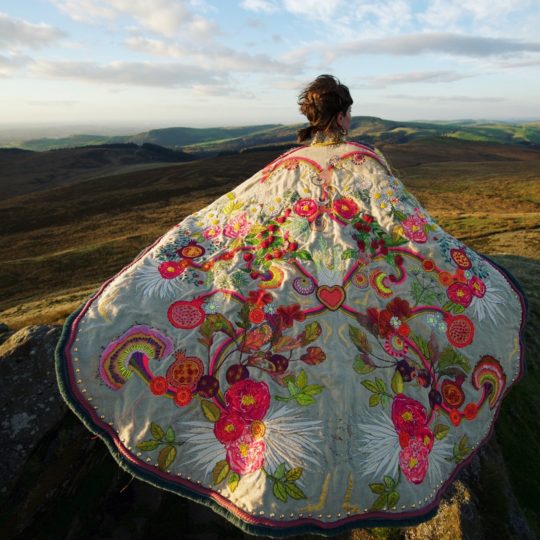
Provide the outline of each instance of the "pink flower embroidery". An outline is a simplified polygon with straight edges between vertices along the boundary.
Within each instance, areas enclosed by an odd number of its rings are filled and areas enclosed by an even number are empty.
[[[486,291],[486,286],[484,282],[476,276],[474,276],[469,280],[468,285],[470,288],[473,295],[479,298],[481,298],[485,295]]]
[[[217,225],[213,225],[208,227],[203,231],[203,235],[206,240],[211,240],[217,237],[221,234],[221,229],[222,228]]]
[[[264,461],[265,443],[263,439],[255,440],[251,434],[248,432],[235,441],[227,445],[227,453],[226,458],[231,470],[240,475],[250,474],[260,469],[263,465]]]
[[[251,224],[247,221],[246,213],[242,213],[235,217],[230,220],[228,224],[224,228],[223,233],[225,237],[231,238],[244,237],[248,232]]]
[[[472,300],[472,292],[468,285],[462,283],[456,282],[448,287],[447,291],[447,295],[450,300],[455,303],[465,307],[469,306]]]
[[[429,464],[428,457],[434,442],[433,432],[426,426],[427,418],[425,407],[419,402],[403,394],[399,394],[393,399],[392,410],[392,420],[400,441],[401,450],[399,456],[400,467],[406,478],[412,483],[418,484],[424,480]]]
[[[411,483],[418,484],[424,480],[428,467],[428,461],[429,449],[417,438],[412,438],[407,446],[400,451],[399,458],[400,467],[405,476]]]
[[[294,208],[295,213],[300,216],[306,218],[311,221],[318,215],[319,211],[318,206],[315,200],[305,198],[307,199],[301,199],[295,203]]]
[[[392,405],[392,410],[391,414],[394,425],[397,432],[405,431],[411,436],[416,434],[419,430],[425,426],[427,419],[426,409],[421,403],[403,394],[399,394],[395,396]]]
[[[250,379],[245,379],[233,384],[226,392],[225,397],[228,406],[239,414],[246,420],[262,420],[267,413],[270,403],[270,393],[267,384],[263,382],[257,382]]]
[[[418,243],[425,243],[427,240],[427,236],[424,230],[424,227],[427,223],[426,219],[422,216],[417,213],[416,214],[408,216],[401,224],[404,230],[405,236],[411,240]]]
[[[346,220],[350,220],[358,213],[359,209],[358,205],[353,199],[349,198],[343,198],[338,200],[334,201],[333,205],[333,209],[336,214],[342,218]]]
[[[217,439],[223,444],[232,442],[240,438],[244,432],[247,425],[244,419],[238,414],[234,412],[223,414],[214,425],[214,433]]]
[[[176,261],[168,261],[161,263],[158,269],[162,277],[166,279],[172,279],[178,276],[184,271],[185,267]]]

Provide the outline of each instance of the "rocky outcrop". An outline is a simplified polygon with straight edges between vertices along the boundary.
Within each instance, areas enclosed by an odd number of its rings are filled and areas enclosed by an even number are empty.
[[[16,475],[45,434],[58,425],[67,408],[58,391],[54,366],[54,349],[60,335],[60,328],[56,326],[31,326],[10,335],[0,346],[0,437],[3,449],[3,457],[0,461],[0,493],[5,493],[8,484]]]
[[[206,507],[134,479],[117,465],[100,439],[92,435],[63,403],[56,384],[54,369],[54,350],[61,328],[53,326],[32,326],[12,334],[0,347],[0,432],[3,448],[0,463],[0,529],[3,538],[128,539],[180,538],[190,540],[245,539],[250,537]],[[495,435],[481,449],[446,493],[436,516],[429,521],[416,527],[398,528],[359,529],[338,535],[339,539],[475,540],[508,539],[535,539],[538,534],[539,466],[540,440],[538,363],[540,307],[539,262],[514,257],[497,259],[513,271],[529,294],[530,316],[527,330],[528,374],[511,392],[503,404]],[[296,538],[319,538],[310,534]]]

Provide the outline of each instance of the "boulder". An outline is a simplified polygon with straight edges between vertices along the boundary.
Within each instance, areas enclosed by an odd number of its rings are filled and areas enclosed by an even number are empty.
[[[33,450],[48,431],[58,425],[67,408],[58,391],[54,366],[54,350],[60,335],[60,326],[30,326],[12,334],[0,347],[0,438],[3,448],[3,458],[0,462],[0,493],[4,493],[8,485],[15,477]]]

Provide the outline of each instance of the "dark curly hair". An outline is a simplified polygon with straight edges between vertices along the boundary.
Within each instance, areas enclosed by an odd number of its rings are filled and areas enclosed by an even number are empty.
[[[339,132],[341,129],[337,122],[337,117],[340,112],[346,114],[348,109],[353,103],[349,90],[345,85],[341,84],[337,78],[331,75],[325,74],[319,76],[304,89],[300,94],[298,100],[300,111],[306,117],[309,122],[309,126],[298,130],[297,137],[298,143],[313,137],[316,132],[321,131],[329,132],[334,131]]]

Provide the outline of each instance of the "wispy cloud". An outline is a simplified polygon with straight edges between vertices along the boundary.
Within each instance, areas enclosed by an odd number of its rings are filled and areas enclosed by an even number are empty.
[[[16,47],[20,47],[39,48],[44,47],[62,38],[67,37],[67,33],[63,31],[46,24],[35,24],[21,19],[9,17],[6,13],[0,13],[0,46],[9,49]]]
[[[102,84],[159,87],[190,87],[197,84],[208,85],[221,84],[225,81],[225,77],[197,66],[177,63],[133,62],[113,62],[106,64],[100,64],[92,62],[57,61],[38,61],[31,66],[30,71],[33,75],[58,79],[69,79]]]
[[[540,66],[540,57],[535,57],[537,58],[532,58],[520,60],[503,62],[499,63],[499,67],[506,69],[521,68],[526,68],[534,66]]]
[[[272,13],[278,10],[278,6],[273,2],[269,0],[245,0],[239,5],[243,8],[250,11],[268,13]]]
[[[493,30],[506,27],[510,17],[514,14],[527,14],[533,16],[537,2],[533,0],[476,0],[472,2],[468,0],[433,0],[427,4],[426,9],[418,14],[417,18],[420,23],[434,29],[447,29],[461,25],[469,19],[477,25],[481,24],[486,30]]]
[[[151,39],[140,36],[132,36],[126,40],[125,44],[132,49],[144,53],[159,56],[178,58],[188,58],[204,68],[220,71],[240,72],[244,73],[249,72],[270,72],[284,74],[295,74],[302,70],[302,66],[300,62],[276,60],[265,54],[252,54],[217,45],[209,47],[195,47],[189,49],[176,42],[167,42],[160,40]]]
[[[413,94],[415,95],[399,94],[392,94],[384,96],[387,98],[401,100],[410,100],[419,103],[427,101],[432,102],[478,102],[482,103],[487,102],[502,102],[507,100],[501,97],[487,96],[475,96],[453,95],[449,96],[439,95],[421,95]]]
[[[17,66],[13,59],[6,56],[0,55],[0,77],[9,77],[17,70]]]
[[[334,55],[345,54],[363,55],[370,54],[384,54],[396,56],[413,56],[428,53],[443,53],[451,55],[473,57],[484,57],[515,53],[540,51],[540,42],[528,42],[505,38],[480,37],[446,33],[424,33],[422,34],[413,34],[377,39],[351,41],[337,46],[334,50]]]
[[[401,73],[377,77],[371,79],[366,84],[356,85],[356,87],[373,88],[383,88],[390,86],[405,84],[430,83],[447,83],[472,77],[472,75],[464,74],[453,71],[426,71],[422,72],[417,72]]]
[[[283,5],[286,10],[293,14],[315,19],[330,20],[334,15],[336,11],[340,6],[346,3],[342,0],[327,0],[323,1],[317,0],[283,0]]]
[[[121,16],[128,16],[133,18],[139,26],[168,37],[173,37],[185,31],[194,37],[202,38],[214,35],[218,30],[215,24],[192,11],[192,3],[187,0],[177,0],[173,2],[166,0],[53,0],[56,6],[72,18],[79,21],[97,21],[101,19],[114,20]]]

